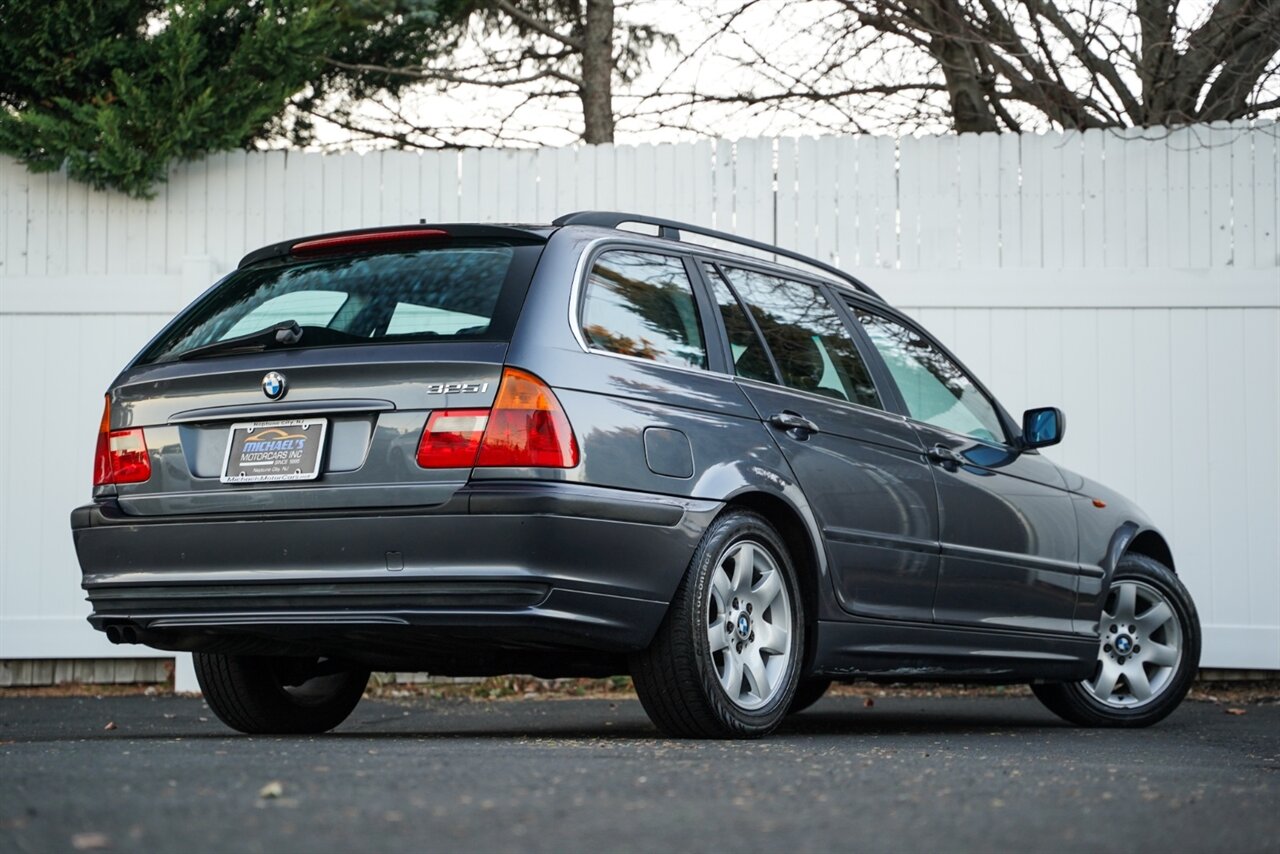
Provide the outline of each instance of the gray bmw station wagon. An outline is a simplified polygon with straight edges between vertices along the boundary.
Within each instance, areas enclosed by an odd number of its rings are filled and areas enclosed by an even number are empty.
[[[468,676],[518,672],[553,677],[630,673],[646,711],[664,734],[689,737],[758,737],[818,699],[834,679],[1024,682],[1057,715],[1081,725],[1144,726],[1166,717],[1183,698],[1199,664],[1199,620],[1163,537],[1132,502],[1046,459],[1037,449],[1061,441],[1066,423],[1057,408],[1032,409],[1017,423],[947,349],[859,281],[831,266],[786,250],[687,224],[628,214],[582,211],[545,226],[446,224],[354,231],[283,242],[254,252],[176,318],[126,367],[108,390],[98,439],[92,503],[72,511],[71,523],[93,625],[114,642],[191,651],[208,704],[227,725],[247,733],[323,732],[341,724],[359,701],[372,668]]]

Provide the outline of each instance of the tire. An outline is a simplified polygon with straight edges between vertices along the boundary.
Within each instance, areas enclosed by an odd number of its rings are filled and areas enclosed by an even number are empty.
[[[1189,593],[1172,571],[1158,561],[1144,555],[1126,553],[1117,566],[1100,620],[1099,660],[1093,678],[1078,683],[1032,684],[1032,691],[1048,709],[1069,722],[1088,727],[1146,727],[1166,718],[1181,702],[1197,674],[1202,637],[1197,612]],[[1156,608],[1162,603],[1169,614]]]
[[[810,707],[823,697],[832,684],[831,679],[819,678],[800,679],[787,715],[794,715]]]
[[[796,573],[781,537],[765,518],[748,510],[732,509],[719,516],[706,530],[651,646],[631,657],[631,671],[638,695],[651,720],[667,736],[687,738],[747,738],[764,736],[777,727],[791,707],[803,658],[804,610]]]
[[[369,677],[369,670],[343,667],[327,660],[283,658],[196,653],[193,657],[197,678],[206,701],[217,717],[230,727],[246,734],[311,734],[329,731],[344,721],[361,699]]]

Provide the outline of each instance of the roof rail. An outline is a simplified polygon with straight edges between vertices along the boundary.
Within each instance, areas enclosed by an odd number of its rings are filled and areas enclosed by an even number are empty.
[[[793,251],[729,233],[671,220],[646,215],[604,211],[579,211],[563,215],[554,220],[552,224],[557,226],[576,225],[588,225],[615,229],[624,222],[657,226],[659,237],[680,241],[680,232],[687,232],[747,247],[800,262],[825,272],[851,285],[858,290],[883,302],[882,297],[859,279],[832,265]]]

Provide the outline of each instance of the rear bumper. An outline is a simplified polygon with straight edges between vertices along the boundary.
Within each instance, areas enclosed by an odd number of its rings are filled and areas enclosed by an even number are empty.
[[[441,507],[401,510],[321,511],[157,517],[128,516],[112,503],[89,504],[72,512],[71,527],[92,612],[89,622],[118,642],[138,642],[164,649],[322,654],[411,663],[440,672],[466,670],[455,661],[472,651],[573,649],[614,653],[643,648],[651,641],[701,536],[721,504],[561,483],[515,482],[467,486]],[[431,661],[433,655],[450,657],[452,664]]]

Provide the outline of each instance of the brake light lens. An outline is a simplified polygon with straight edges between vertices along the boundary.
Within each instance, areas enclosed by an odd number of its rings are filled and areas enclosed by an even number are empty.
[[[568,419],[551,389],[536,376],[518,369],[506,368],[495,402],[489,417],[476,465],[483,467],[516,466],[571,468],[578,464],[579,454],[577,443]]]
[[[570,423],[551,389],[536,376],[517,369],[506,368],[503,375],[493,409],[442,410],[431,413],[418,445],[417,464],[424,468],[512,467],[541,467],[572,468],[579,463],[579,451]]]
[[[323,238],[299,242],[291,246],[291,252],[297,254],[329,252],[361,248],[372,244],[429,238],[447,237],[449,232],[439,229],[425,229],[404,229],[393,231],[377,231]]]
[[[468,468],[474,465],[489,416],[489,409],[468,409],[464,410],[440,410],[432,413],[422,434],[417,453],[417,464],[424,468]]]
[[[94,486],[145,482],[149,479],[151,472],[150,460],[142,430],[138,428],[110,431],[110,405],[108,397],[104,402],[104,409],[100,425],[95,455],[94,472]]]

